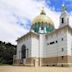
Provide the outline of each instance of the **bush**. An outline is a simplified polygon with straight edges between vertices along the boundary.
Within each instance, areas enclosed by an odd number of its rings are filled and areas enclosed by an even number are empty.
[[[17,54],[16,53],[16,45],[12,45],[11,43],[7,43],[3,42],[0,41],[0,64],[12,64],[13,62],[13,55]]]

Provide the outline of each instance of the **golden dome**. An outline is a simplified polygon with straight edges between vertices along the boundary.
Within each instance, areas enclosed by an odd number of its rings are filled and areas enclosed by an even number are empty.
[[[44,22],[42,23],[46,24],[53,24],[52,20],[47,16],[46,15],[45,11],[43,10],[42,10],[39,16],[35,17],[33,21],[32,22],[33,25],[39,22],[40,23]]]

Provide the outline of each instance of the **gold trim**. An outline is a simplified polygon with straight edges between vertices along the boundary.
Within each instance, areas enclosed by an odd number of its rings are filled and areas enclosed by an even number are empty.
[[[49,24],[53,25],[54,24],[52,20],[48,17],[45,15],[40,15],[36,17],[35,17],[33,21],[32,20],[32,25],[38,23],[38,22],[42,23],[42,21],[45,25],[46,23]]]

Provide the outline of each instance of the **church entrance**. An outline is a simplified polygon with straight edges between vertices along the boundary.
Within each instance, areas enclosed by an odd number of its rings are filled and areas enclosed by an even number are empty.
[[[26,47],[27,46],[23,45],[21,51],[21,63],[24,64],[25,64],[26,58]]]

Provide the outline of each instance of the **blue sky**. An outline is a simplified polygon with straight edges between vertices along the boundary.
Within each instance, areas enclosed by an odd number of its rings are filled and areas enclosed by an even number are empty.
[[[15,40],[19,37],[20,37],[28,32],[29,32],[33,18],[37,16],[37,14],[38,16],[40,12],[42,7],[44,7],[45,10],[47,15],[53,20],[55,27],[58,27],[59,25],[59,19],[61,12],[61,8],[62,4],[65,4],[67,8],[67,10],[70,16],[70,19],[72,19],[72,0],[0,0],[0,40],[13,43],[14,44],[16,44],[16,41]],[[72,20],[70,20],[71,21],[72,23]]]
[[[58,12],[62,10],[61,9],[62,4],[65,4],[67,8],[67,11],[70,12],[72,11],[72,0],[45,0],[47,6],[54,8],[53,7],[56,9],[54,10]]]

